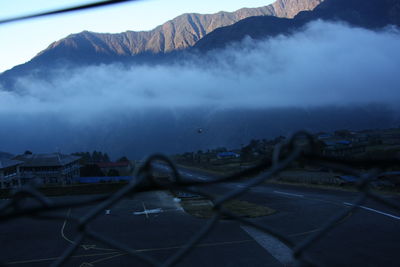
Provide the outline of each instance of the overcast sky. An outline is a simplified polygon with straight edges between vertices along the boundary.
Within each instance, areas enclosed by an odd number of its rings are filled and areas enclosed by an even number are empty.
[[[84,30],[115,33],[130,30],[149,30],[183,13],[195,12],[204,14],[215,13],[219,11],[234,11],[243,7],[258,7],[267,5],[274,2],[274,0],[203,0],[199,1],[177,0],[144,0],[140,1],[87,11],[78,12],[65,15],[60,15],[14,23],[0,25],[0,72],[4,71],[29,60],[51,43],[60,39],[72,33],[80,32]],[[1,19],[56,9],[95,1],[79,0],[5,0],[0,2],[0,15]]]

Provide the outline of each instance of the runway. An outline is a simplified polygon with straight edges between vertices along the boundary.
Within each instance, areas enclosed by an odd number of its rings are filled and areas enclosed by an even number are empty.
[[[188,240],[206,224],[208,220],[195,218],[183,211],[174,197],[167,192],[157,191],[144,193],[124,199],[112,207],[105,209],[103,213],[90,224],[90,228],[106,237],[127,245],[135,251],[154,258],[159,262],[163,262],[185,245]],[[399,266],[400,259],[397,250],[400,239],[400,215],[386,207],[372,201],[366,201],[357,212],[348,216],[339,222],[334,229],[307,249],[306,256],[325,266]],[[264,224],[284,234],[297,244],[321,230],[327,220],[339,212],[351,208],[357,197],[357,193],[342,191],[282,185],[263,185],[250,189],[241,199],[267,206],[277,211],[274,215],[252,219],[255,222]],[[193,251],[183,257],[177,266],[286,266],[291,264],[290,252],[274,239],[235,221],[229,220],[221,220]],[[2,245],[0,256],[0,262],[7,266],[49,266],[75,240],[77,233],[75,224],[68,220],[36,220],[28,218],[21,218],[0,224],[0,237]],[[147,266],[144,262],[110,246],[89,239],[82,242],[78,250],[67,262],[66,266]],[[222,195],[244,185],[237,183],[224,183],[207,188],[211,194]],[[96,205],[90,205],[79,208],[62,210],[64,216],[84,216]],[[212,175],[181,169],[183,175],[195,180],[198,175],[202,180],[213,179]],[[400,203],[400,198],[396,195],[386,195],[387,199],[395,203]],[[63,197],[51,198],[55,202],[73,198],[84,198],[88,196]]]

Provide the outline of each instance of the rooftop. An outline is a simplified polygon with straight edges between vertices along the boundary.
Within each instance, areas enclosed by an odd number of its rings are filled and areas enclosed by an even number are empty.
[[[120,167],[125,167],[130,165],[130,162],[126,161],[122,162],[101,162],[96,164],[101,168],[105,168]]]
[[[10,167],[18,165],[24,163],[21,161],[8,159],[4,158],[0,158],[0,169],[4,169]]]
[[[3,159],[11,159],[15,156],[7,152],[0,151],[0,158]]]
[[[221,152],[217,154],[219,155],[217,156],[224,157],[234,156],[238,156],[240,155],[234,152]]]
[[[133,179],[132,176],[107,176],[105,177],[81,177],[75,178],[76,181],[80,183],[92,183],[109,182],[129,181]]]
[[[76,156],[66,155],[58,153],[52,153],[48,154],[28,154],[20,155],[15,158],[17,160],[23,161],[23,166],[26,167],[43,167],[60,166],[64,166],[79,160],[81,158]]]

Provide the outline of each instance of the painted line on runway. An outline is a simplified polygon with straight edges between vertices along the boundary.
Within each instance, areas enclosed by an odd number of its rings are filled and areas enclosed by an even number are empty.
[[[394,219],[400,220],[400,217],[398,216],[397,216],[387,213],[377,210],[364,206],[352,204],[353,203],[343,202],[344,205],[351,206],[355,206],[359,208],[360,208],[373,212],[389,217],[393,218]]]
[[[160,208],[152,209],[144,211],[140,211],[132,212],[133,215],[145,215],[146,213],[149,214],[156,214],[170,212],[174,212],[178,211],[181,212],[185,210],[181,207],[178,207],[174,209],[164,209]]]
[[[61,228],[61,237],[68,242],[72,244],[76,244],[74,243],[76,242],[68,238],[65,234],[65,228],[67,224],[67,222],[71,212],[71,208],[70,208],[67,213],[66,219],[65,219]],[[85,250],[91,250],[89,249],[104,251],[116,251],[116,249],[102,248],[96,246],[98,245],[85,244],[81,244],[80,247],[81,247]]]
[[[249,235],[260,245],[271,254],[271,255],[285,266],[294,266],[294,259],[292,255],[293,253],[292,249],[287,246],[276,238],[270,235],[255,228],[248,226],[241,226],[242,229]]]
[[[272,191],[275,193],[285,195],[297,197],[304,197],[304,195],[302,195],[290,193],[278,191]]]
[[[133,215],[146,215],[147,219],[148,217],[149,219],[148,214],[156,214],[161,213],[164,211],[160,208],[156,208],[158,209],[152,209],[140,212],[133,212]]]
[[[291,234],[287,236],[293,237],[305,235],[321,231],[322,230],[324,229],[321,228],[316,228],[316,229],[308,231],[297,233]],[[335,224],[336,225],[338,225],[342,223],[352,216],[353,213],[351,212],[349,213],[348,213],[345,217]]]
[[[95,265],[97,263],[98,263],[114,258],[127,255],[127,253],[118,253],[120,254],[113,255],[103,258],[90,262],[84,262],[79,266],[82,267],[91,267]]]
[[[147,220],[149,218],[146,208],[144,202],[142,202],[144,210],[144,212],[146,216]]]
[[[68,219],[65,219],[62,226],[61,231],[61,235],[63,239],[72,244],[75,244],[75,242],[71,240],[67,237],[66,237],[64,232],[67,222]],[[69,209],[67,213],[67,218],[69,218],[71,211],[71,209]]]
[[[246,240],[231,241],[221,242],[209,243],[205,243],[194,246],[196,247],[211,247],[218,246],[233,245],[246,243],[255,242],[255,239],[244,239]],[[116,252],[101,253],[81,255],[74,255],[70,258],[82,258],[86,257],[107,256],[111,256],[109,257],[97,260],[100,261],[115,257],[126,255],[120,251],[114,251]],[[4,263],[5,265],[28,264],[33,263],[37,263],[49,261],[54,261],[60,258],[58,257],[52,257],[50,258],[34,259],[28,260],[16,261]],[[160,251],[180,249],[185,247],[185,245],[180,246],[174,246],[157,248],[139,249],[135,250],[135,252],[149,252]],[[95,262],[91,262],[92,265]]]
[[[7,265],[26,264],[44,262],[49,261],[54,261],[59,259],[61,257],[53,257],[49,258],[36,259],[17,261],[3,263],[6,265]],[[115,255],[120,254],[122,253],[117,251],[115,252],[101,253],[81,255],[72,255],[71,258],[75,258],[94,257],[98,256]]]

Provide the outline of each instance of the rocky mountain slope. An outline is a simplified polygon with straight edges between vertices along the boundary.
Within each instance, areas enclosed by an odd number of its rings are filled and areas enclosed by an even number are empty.
[[[291,18],[298,14],[301,11],[313,9],[324,0],[279,0],[272,4],[264,7],[256,8],[244,8],[234,12],[221,12],[214,14],[205,15],[192,13],[179,16],[150,31],[143,31],[139,32],[129,31],[117,34],[97,33],[85,31],[81,33],[71,35],[50,45],[47,49],[38,54],[38,57],[43,56],[51,51],[52,57],[58,52],[60,57],[65,55],[66,57],[70,56],[74,51],[78,53],[83,50],[86,53],[110,55],[129,56],[144,53],[167,53],[172,51],[181,50],[194,45],[200,39],[217,28],[225,26],[231,25],[243,19],[254,16],[271,16]]]
[[[138,62],[143,61],[148,62],[155,59],[159,55],[164,55],[183,50],[194,45],[205,36],[217,28],[233,24],[243,19],[254,16],[271,16],[292,18],[301,11],[313,9],[324,0],[278,0],[270,5],[258,8],[244,8],[234,12],[222,12],[207,15],[197,14],[183,14],[150,31],[135,32],[131,31],[115,34],[90,32],[86,31],[68,36],[52,44],[27,63],[19,65],[0,75],[0,84],[7,90],[12,90],[16,78],[27,75],[34,75],[40,77],[46,76],[55,66],[68,64],[81,65],[115,62],[122,62],[134,60]]]
[[[286,34],[295,31],[311,21],[319,19],[331,21],[343,21],[355,26],[371,29],[378,29],[390,25],[395,25],[400,26],[400,0],[326,0],[318,6],[312,11],[307,11],[301,12],[292,19],[288,19],[272,17],[253,17],[245,19],[233,25],[219,28],[214,31],[195,44],[195,48],[201,51],[205,51],[223,47],[232,42],[242,40],[245,36],[249,36],[255,39],[263,38],[280,34]]]

